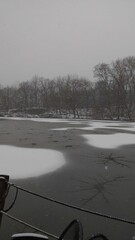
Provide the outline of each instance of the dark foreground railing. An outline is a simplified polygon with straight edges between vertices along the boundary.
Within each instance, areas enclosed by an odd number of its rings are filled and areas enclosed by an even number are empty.
[[[1,226],[2,219],[2,215],[3,215],[1,212],[4,208],[5,200],[8,193],[9,184],[8,186],[9,178],[9,176],[7,175],[0,175],[0,226]]]
[[[80,222],[76,220],[72,221],[69,225],[59,237],[51,233],[49,233],[43,230],[29,224],[20,219],[17,218],[7,213],[14,205],[16,201],[18,193],[18,190],[23,191],[46,200],[50,201],[54,203],[59,204],[72,209],[98,216],[104,218],[129,224],[135,225],[135,221],[133,220],[120,218],[116,216],[112,216],[101,213],[86,209],[82,208],[63,202],[38,194],[9,182],[9,176],[5,175],[0,175],[0,227],[1,225],[2,217],[3,215],[17,222],[29,227],[37,232],[41,233],[42,235],[30,233],[24,233],[14,234],[12,237],[13,240],[38,240],[52,238],[60,240],[83,240],[83,235],[82,226]],[[15,197],[13,201],[9,207],[5,210],[4,207],[5,201],[9,191],[10,187],[12,187],[16,189]],[[92,236],[86,240],[94,240],[92,239],[101,240],[107,240],[107,239],[104,235],[100,234]]]

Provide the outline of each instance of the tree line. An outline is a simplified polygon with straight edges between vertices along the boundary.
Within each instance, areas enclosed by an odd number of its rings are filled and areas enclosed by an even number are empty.
[[[60,115],[65,114],[65,116],[72,114],[74,118],[89,117],[96,119],[126,119],[132,121],[135,119],[135,57],[128,57],[121,59],[119,59],[109,64],[103,63],[99,64],[94,67],[94,75],[95,81],[91,81],[87,79],[69,75],[64,77],[59,77],[55,79],[48,79],[41,77],[35,76],[30,80],[21,82],[17,87],[9,86],[6,87],[0,86],[0,112],[6,112],[13,111],[25,113],[35,108],[37,112],[41,110],[44,112],[53,112]]]

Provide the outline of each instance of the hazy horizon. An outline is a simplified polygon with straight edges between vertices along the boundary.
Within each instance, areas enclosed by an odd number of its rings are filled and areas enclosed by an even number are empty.
[[[18,82],[29,80],[35,75],[41,76],[47,78],[52,78],[60,76],[64,76],[68,74],[73,75],[73,74],[93,80],[93,69],[96,64],[103,62],[110,63],[116,59],[134,55],[135,45],[134,47],[135,37],[134,25],[135,19],[134,11],[135,7],[135,1],[119,0],[110,1],[106,0],[50,0],[0,0],[0,51],[1,55],[0,60],[0,84],[14,84]]]

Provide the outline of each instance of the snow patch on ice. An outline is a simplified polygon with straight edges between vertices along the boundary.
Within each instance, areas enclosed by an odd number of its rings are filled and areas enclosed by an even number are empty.
[[[100,148],[102,148],[107,149],[116,148],[123,145],[135,144],[135,136],[134,134],[120,133],[116,133],[114,134],[86,134],[82,135],[85,139],[88,144],[95,147]]]
[[[0,173],[9,175],[11,179],[20,179],[24,178],[35,177],[49,173],[55,171],[61,167],[65,164],[65,159],[62,153],[58,151],[54,150],[45,149],[41,149],[23,148],[4,145],[0,145]]]

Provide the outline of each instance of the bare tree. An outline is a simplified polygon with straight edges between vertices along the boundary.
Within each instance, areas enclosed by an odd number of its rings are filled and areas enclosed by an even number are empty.
[[[116,100],[116,104],[118,111],[120,115],[127,118],[131,121],[132,121],[134,117],[135,105],[135,57],[129,57],[121,60],[118,60],[112,63],[111,65],[111,69],[110,73],[113,83],[115,91],[114,95]]]
[[[95,86],[97,106],[101,108],[101,112],[103,115],[106,114],[106,110],[107,110],[111,118],[116,117],[120,120],[120,116],[130,120],[131,121],[134,119],[135,115],[135,57],[126,57],[128,58],[121,59],[115,61],[109,65],[105,64],[100,64],[95,67],[94,71],[94,75],[98,81],[97,82]]]

